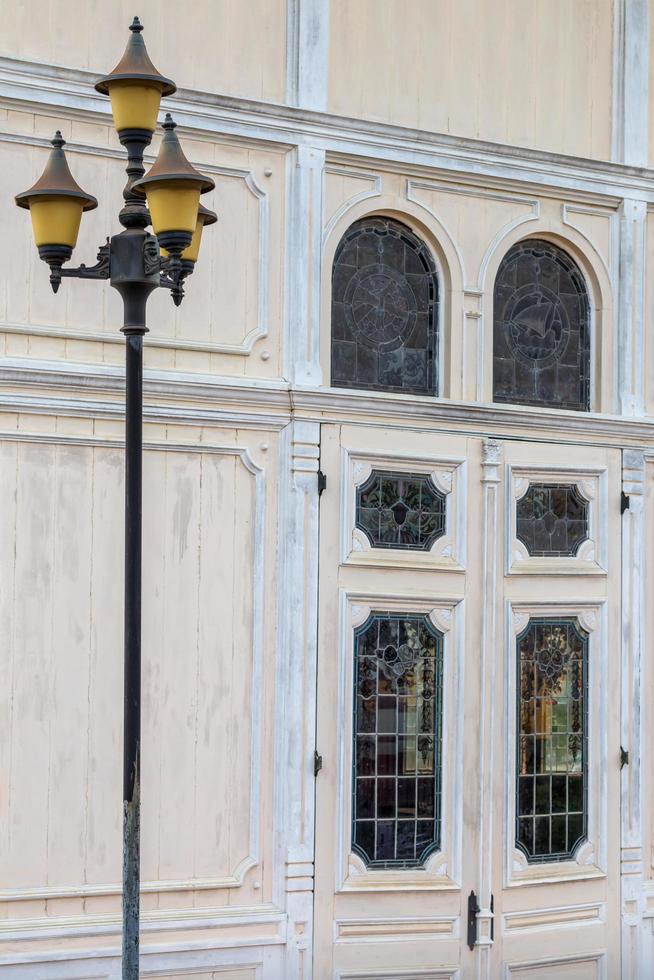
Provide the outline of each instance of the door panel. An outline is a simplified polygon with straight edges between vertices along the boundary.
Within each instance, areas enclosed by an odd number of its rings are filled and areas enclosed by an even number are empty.
[[[584,447],[539,446],[507,442],[504,446],[504,641],[499,644],[504,700],[504,765],[497,767],[494,789],[496,801],[504,800],[504,818],[495,828],[493,852],[504,860],[495,862],[493,874],[498,942],[492,958],[511,976],[619,976],[619,934],[620,586],[620,452]]]
[[[317,744],[324,766],[317,779],[315,978],[431,976],[594,976],[617,963],[617,921],[619,836],[617,802],[618,700],[608,705],[601,692],[619,689],[617,646],[619,541],[607,516],[619,496],[619,457],[614,451],[575,449],[363,427],[323,425],[320,466],[330,477],[321,501],[321,542]],[[475,892],[477,943],[469,950],[466,929],[469,892]],[[518,704],[528,693],[527,672],[539,689],[529,709]]]

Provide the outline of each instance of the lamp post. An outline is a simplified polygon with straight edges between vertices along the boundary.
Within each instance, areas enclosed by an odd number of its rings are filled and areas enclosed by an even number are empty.
[[[203,227],[216,221],[216,215],[199,203],[200,195],[214,188],[214,181],[198,172],[184,156],[170,113],[165,116],[163,140],[155,163],[146,176],[142,157],[154,134],[161,97],[175,93],[175,83],[159,74],[148,57],[139,20],[135,16],[125,53],[113,72],[96,82],[96,91],[109,95],[118,138],[127,151],[127,183],[123,192],[124,204],[118,216],[123,229],[99,248],[96,266],[63,269],[72,256],[83,212],[97,207],[97,200],[78,186],[69,169],[63,149],[65,142],[58,131],[52,141],[53,149],[43,174],[32,188],[15,197],[17,205],[30,210],[35,241],[41,257],[50,267],[50,283],[56,294],[64,277],[107,280],[123,297],[123,327],[126,344],[125,511],[124,686],[123,795],[123,913],[122,980],[137,980],[139,973],[141,638],[142,400],[142,361],[147,299],[157,287],[168,288],[177,307],[184,296],[184,280],[195,270]],[[153,235],[145,230],[152,223]]]

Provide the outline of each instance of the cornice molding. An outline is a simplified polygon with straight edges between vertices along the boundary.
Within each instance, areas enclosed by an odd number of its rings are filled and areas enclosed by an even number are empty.
[[[194,138],[214,138],[218,134],[294,146],[307,143],[333,154],[365,158],[455,173],[473,173],[485,177],[616,198],[627,196],[654,202],[654,171],[648,168],[562,155],[538,150],[431,132],[387,123],[350,118],[319,111],[180,88],[167,102],[181,126],[193,131]],[[51,115],[55,109],[77,117],[108,124],[109,104],[92,89],[98,75],[89,71],[0,57],[0,101]]]
[[[353,423],[425,430],[463,432],[483,438],[519,439],[574,444],[602,445],[638,449],[654,455],[654,418],[639,418],[492,404],[479,404],[418,396],[289,385],[286,381],[238,378],[214,375],[145,370],[145,421],[185,425],[232,425],[279,430],[293,419],[311,422]],[[0,360],[0,410],[17,413],[84,416],[119,419],[123,417],[124,372],[116,367],[70,364],[17,358]]]

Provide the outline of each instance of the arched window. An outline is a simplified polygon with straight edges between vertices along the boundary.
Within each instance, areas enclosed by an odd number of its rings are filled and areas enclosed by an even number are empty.
[[[527,240],[514,245],[502,260],[495,283],[494,296],[493,396],[495,401],[553,407],[586,411],[590,409],[590,305],[586,286],[579,267],[563,250],[545,240]]]
[[[359,220],[350,227],[339,244],[334,259],[332,278],[331,380],[333,386],[419,394],[437,395],[438,372],[437,364],[438,282],[433,258],[427,246],[407,227],[392,219],[377,216]]]

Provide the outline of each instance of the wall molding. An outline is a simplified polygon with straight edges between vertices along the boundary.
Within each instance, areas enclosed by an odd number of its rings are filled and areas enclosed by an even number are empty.
[[[362,421],[368,424],[442,431],[451,425],[453,431],[484,437],[490,436],[561,444],[618,446],[654,452],[654,419],[539,408],[472,403],[450,399],[376,392],[356,392],[346,389],[299,386],[263,379],[153,370],[145,370],[145,421],[185,425],[237,425],[250,428],[268,428],[279,431],[293,418],[309,421],[341,422]],[[0,358],[0,412],[123,419],[124,372],[122,368],[20,358]],[[91,393],[96,398],[79,397]],[[200,402],[202,407],[188,403]]]
[[[166,102],[181,125],[215,140],[216,134],[282,143],[289,146],[307,143],[334,152],[442,170],[569,189],[574,191],[615,197],[634,196],[654,202],[651,169],[612,162],[592,160],[421,130],[375,121],[360,120],[296,107],[182,89]],[[2,57],[0,61],[0,99],[18,108],[52,114],[54,110],[109,125],[109,104],[92,89],[98,73]]]
[[[160,337],[153,333],[148,336],[148,345],[154,347],[247,356],[251,353],[255,343],[268,335],[270,227],[268,194],[258,185],[252,170],[215,164],[203,161],[195,165],[203,171],[220,176],[242,180],[250,194],[256,199],[258,206],[258,253],[257,322],[255,327],[243,331],[244,336],[241,342],[236,344],[226,344],[197,341],[174,337]],[[13,323],[0,323],[0,331],[27,334],[37,333],[41,335],[106,343],[120,343],[124,340],[117,331],[88,331],[72,328],[56,328],[45,325],[25,325]],[[115,148],[83,144],[71,140],[66,142],[68,152],[95,156],[105,159],[119,159],[124,163],[124,152]],[[50,140],[45,137],[0,131],[0,141],[29,146],[50,147]],[[144,155],[145,164],[152,164],[155,158],[153,154],[148,153]]]

